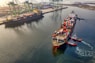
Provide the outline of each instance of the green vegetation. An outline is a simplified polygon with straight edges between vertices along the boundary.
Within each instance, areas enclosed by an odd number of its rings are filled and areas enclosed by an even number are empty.
[[[16,4],[13,2],[9,2],[8,4],[10,9],[11,15],[15,15],[18,14],[17,11],[16,6],[17,8],[17,4]]]
[[[8,3],[10,11],[10,14],[13,16],[17,16],[23,13],[27,12],[31,12],[33,8],[33,3],[31,3],[27,1],[24,2],[24,3],[20,5],[16,3],[12,2],[10,2]]]

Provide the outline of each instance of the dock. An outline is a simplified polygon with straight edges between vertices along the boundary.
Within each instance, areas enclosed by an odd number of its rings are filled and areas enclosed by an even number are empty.
[[[20,17],[28,16],[34,13],[32,12],[26,12],[28,13],[24,13],[17,16],[14,16],[14,17],[10,15],[7,15],[0,17],[0,25],[4,24],[4,22],[7,22],[11,20],[16,20]],[[56,11],[61,10],[66,8],[68,7],[65,7],[61,8],[53,8],[43,9],[41,10],[43,14],[44,14]]]
[[[68,8],[69,7],[65,7],[61,8],[53,8],[55,9],[51,8],[48,9],[42,10],[43,14],[44,14],[56,11]]]

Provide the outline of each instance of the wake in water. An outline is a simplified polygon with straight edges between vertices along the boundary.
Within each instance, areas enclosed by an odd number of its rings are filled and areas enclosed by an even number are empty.
[[[86,45],[92,49],[90,50],[93,50],[93,46],[92,46],[88,43],[84,41],[82,41],[80,42]],[[75,33],[72,37],[77,39],[77,35]]]
[[[92,50],[85,50],[78,47],[76,47],[76,51],[75,51],[78,55],[86,57],[93,57],[95,54],[95,52],[94,51],[90,51],[93,50],[93,46],[92,46],[88,43],[84,41],[80,41],[85,45],[86,45],[91,48],[91,49]]]
[[[95,52],[93,51],[85,50],[81,49],[78,47],[76,47],[76,49],[75,53],[76,53],[81,56],[86,57],[93,57],[95,54]]]
[[[89,47],[90,47],[91,50],[85,50],[78,47],[76,47],[76,49],[75,53],[76,53],[81,56],[88,57],[93,57],[95,54],[95,52],[93,50],[93,46],[92,46],[88,43],[84,41],[82,41],[80,42]],[[71,37],[77,38],[77,35],[75,34]]]
[[[91,48],[91,50],[93,50],[93,46],[92,46],[88,43],[84,41],[81,42]]]
[[[93,51],[85,50],[81,49],[78,47],[76,47],[76,51],[75,51],[78,55],[88,57],[93,57],[94,56],[95,58],[95,52]],[[93,46],[92,46],[88,43],[84,41],[81,42],[91,48],[91,50],[93,50]]]

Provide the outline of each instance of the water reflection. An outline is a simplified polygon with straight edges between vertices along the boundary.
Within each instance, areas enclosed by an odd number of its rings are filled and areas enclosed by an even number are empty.
[[[49,45],[52,46],[50,45],[51,43],[50,39],[52,39],[47,37],[50,37],[52,32],[58,27],[59,27],[61,20],[57,18],[59,18],[59,16],[57,17],[53,17],[56,19],[52,19],[53,14],[55,14],[55,16],[57,15],[61,15],[57,13],[59,12],[52,13],[54,12],[46,14],[45,13],[45,17],[37,22],[32,22],[29,24],[25,24],[22,26],[10,28],[4,28],[4,26],[1,26],[0,29],[1,29],[0,32],[2,36],[0,36],[0,46],[1,44],[0,48],[1,52],[0,53],[0,63],[25,63],[29,62],[34,63],[41,61],[41,63],[44,61],[46,63],[47,60],[41,60],[46,56],[44,56],[46,52],[47,55],[50,55],[49,59],[51,56],[49,51],[48,54],[47,53],[48,47],[50,52],[50,49],[51,51],[51,46],[49,49]],[[43,57],[39,60],[36,61],[37,56],[38,58],[42,56],[39,55],[43,55]],[[57,19],[56,21],[54,20]]]
[[[37,22],[43,18],[42,16],[41,18],[31,21],[25,21],[25,23],[20,21],[21,22],[14,22],[11,24],[12,23],[7,24],[6,22],[5,27],[6,28],[12,28],[19,27],[25,24],[29,24],[33,22]],[[27,18],[27,20],[28,20],[28,19]]]
[[[57,11],[53,12],[52,17],[53,20],[55,21],[60,19],[60,20],[64,19],[62,17],[62,10]]]

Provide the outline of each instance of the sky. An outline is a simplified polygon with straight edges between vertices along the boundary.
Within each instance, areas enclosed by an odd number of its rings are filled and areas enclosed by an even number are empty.
[[[80,2],[91,1],[95,1],[95,0],[63,0],[63,3],[70,3],[68,4],[75,2]],[[6,6],[6,5],[9,1],[13,1],[11,0],[0,0],[0,6]],[[48,2],[50,0],[32,0],[30,1],[37,2],[46,2],[47,1]],[[26,0],[17,0],[20,2],[24,2]]]

